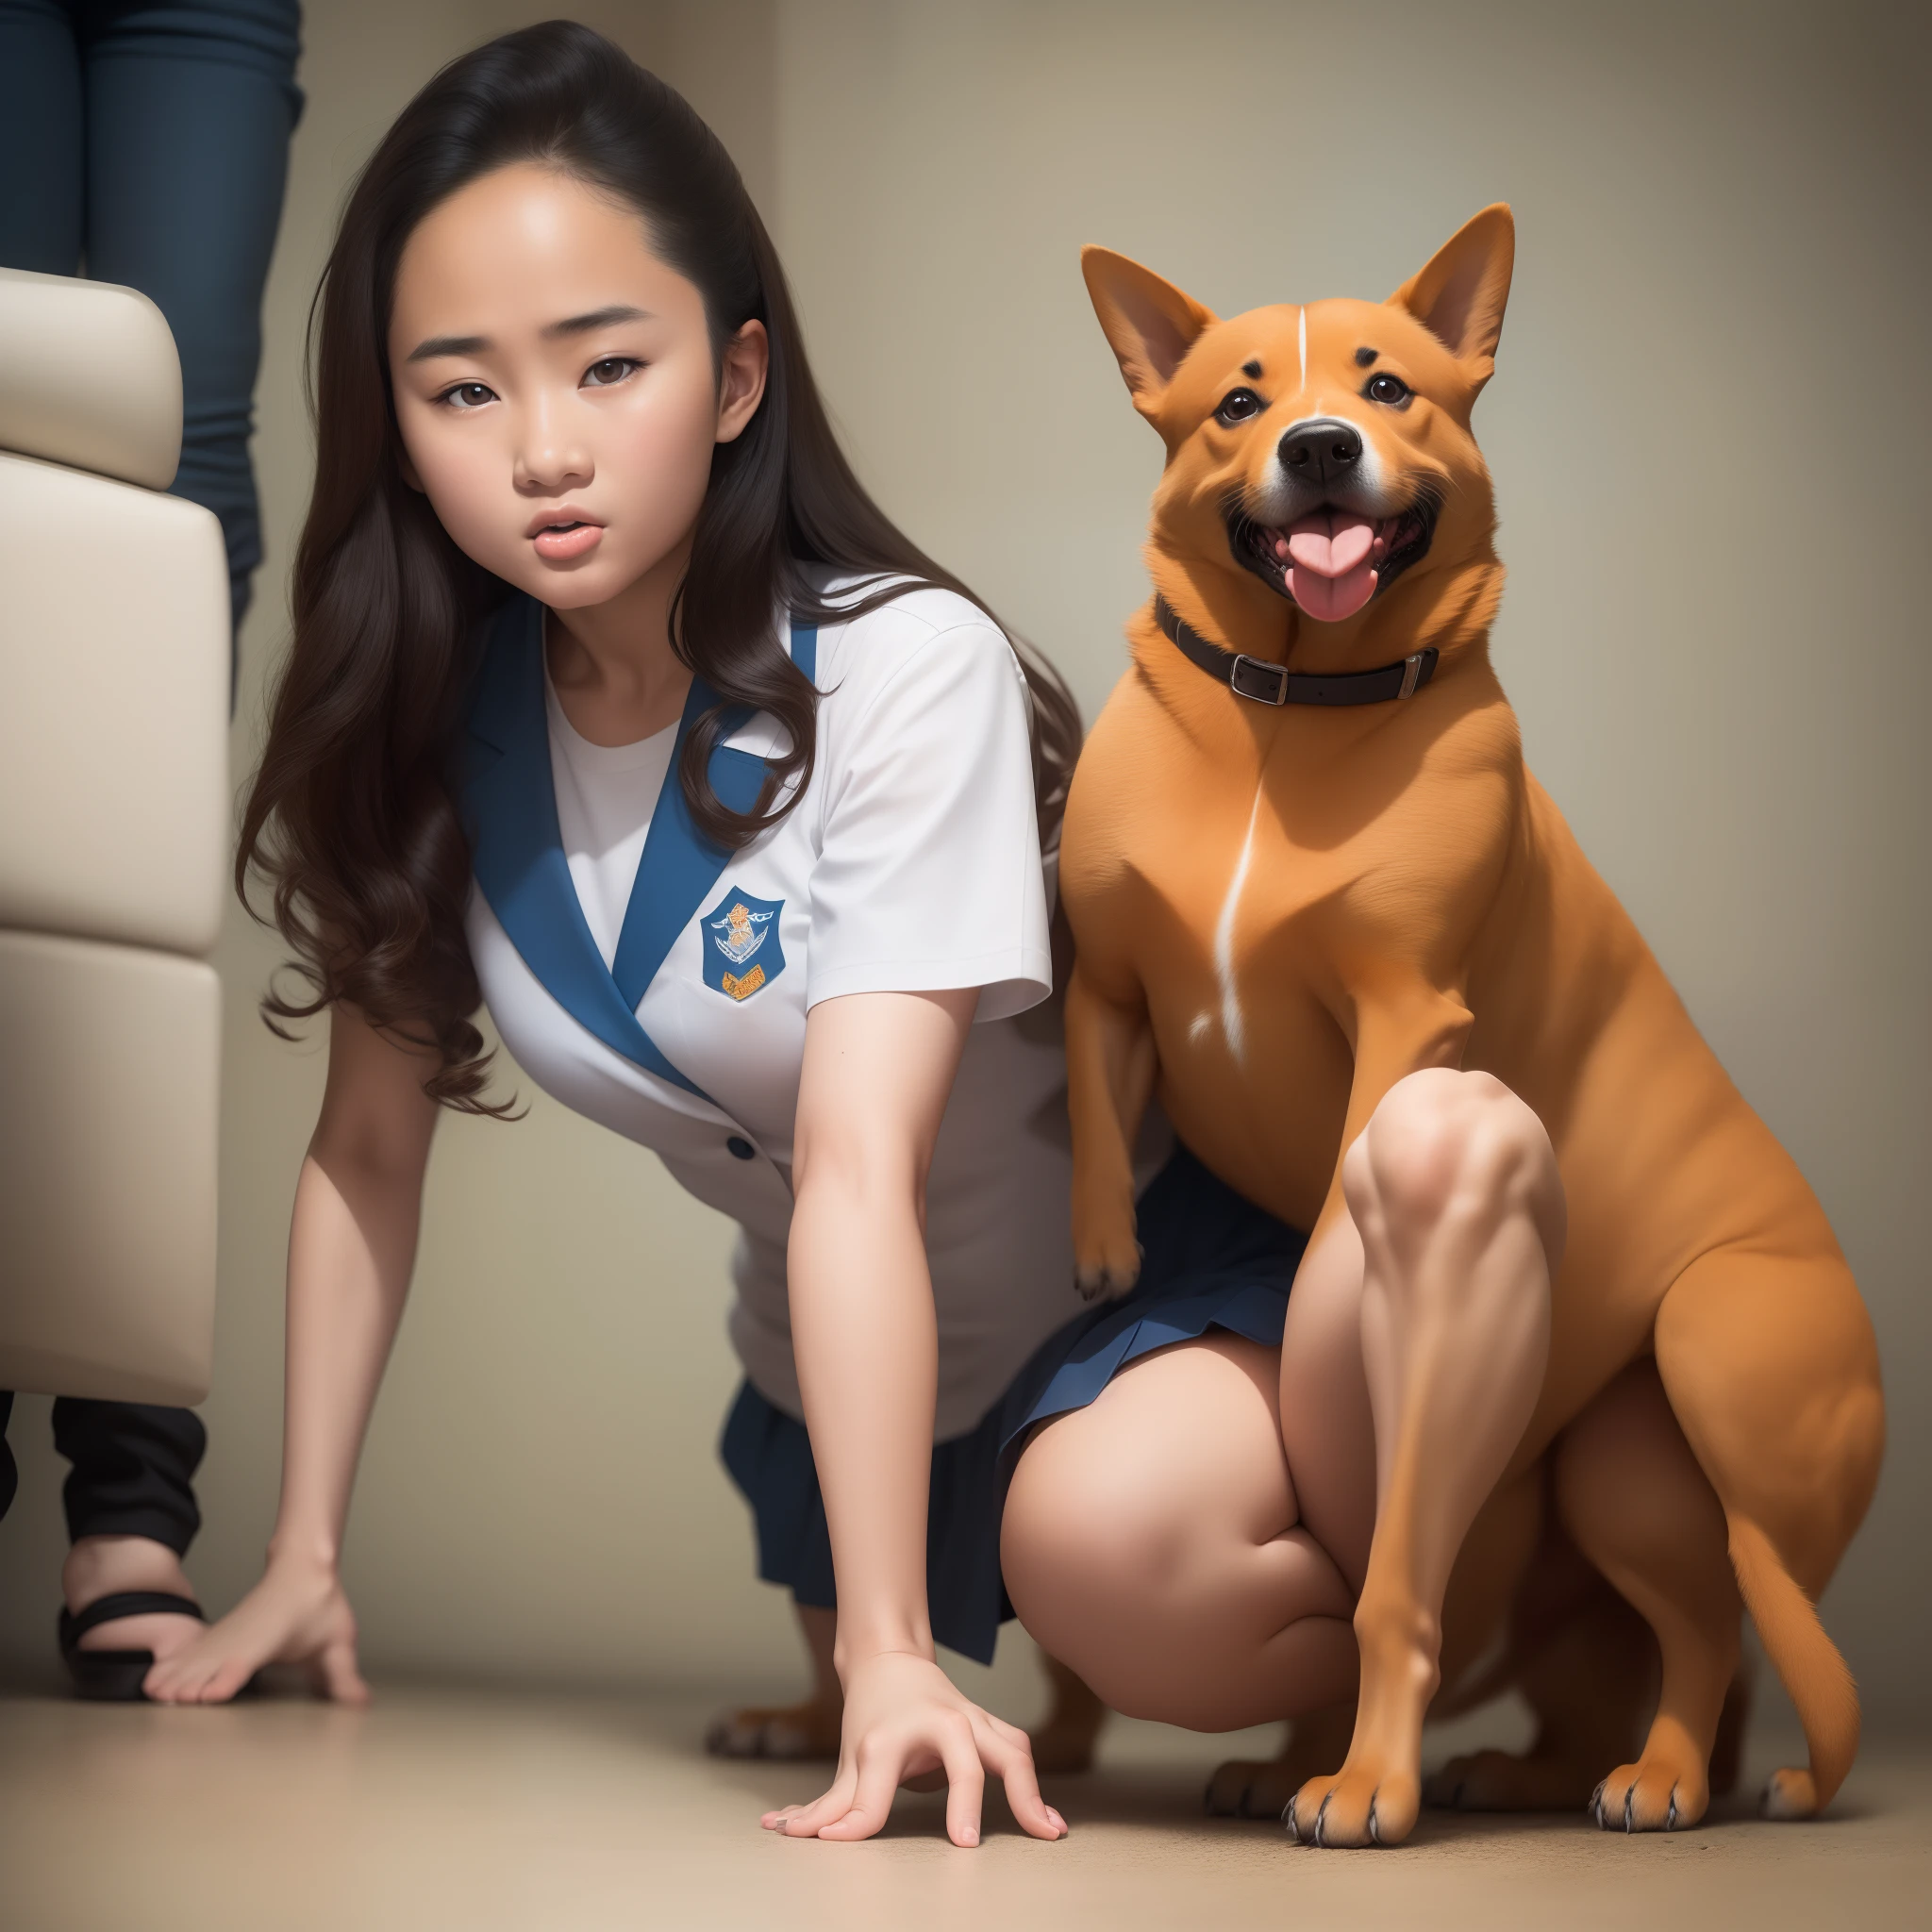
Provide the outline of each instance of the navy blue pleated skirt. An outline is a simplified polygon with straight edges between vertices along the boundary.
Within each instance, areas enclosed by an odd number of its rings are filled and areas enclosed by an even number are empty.
[[[1041,1345],[974,1430],[934,1446],[928,1516],[927,1585],[935,1641],[981,1663],[991,1662],[1000,1623],[1012,1616],[999,1568],[1000,1522],[1008,1482],[1032,1427],[1091,1403],[1122,1368],[1154,1351],[1222,1328],[1267,1346],[1280,1346],[1289,1291],[1307,1239],[1224,1185],[1183,1147],[1178,1149],[1139,1201],[1138,1229],[1144,1256],[1140,1278],[1128,1297],[1080,1313]],[[729,1411],[720,1447],[725,1468],[754,1510],[760,1577],[786,1587],[802,1605],[833,1608],[836,1599],[827,1525],[807,1430],[745,1382]]]

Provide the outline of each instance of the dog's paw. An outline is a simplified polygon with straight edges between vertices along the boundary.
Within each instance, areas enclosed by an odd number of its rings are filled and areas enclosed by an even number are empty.
[[[1209,1816],[1253,1818],[1280,1818],[1302,1780],[1300,1771],[1278,1758],[1268,1760],[1232,1760],[1216,1767],[1204,1792],[1204,1808]]]
[[[1082,1299],[1091,1303],[1101,1303],[1122,1299],[1131,1291],[1139,1276],[1139,1252],[1137,1247],[1132,1262],[1101,1262],[1076,1267],[1075,1289]]]
[[[1788,1821],[1813,1818],[1819,1809],[1814,1780],[1808,1769],[1784,1768],[1773,1773],[1766,1784],[1759,1804],[1760,1815],[1769,1820]]]
[[[1119,1299],[1131,1290],[1141,1274],[1141,1251],[1136,1237],[1136,1211],[1130,1174],[1118,1186],[1105,1185],[1076,1166],[1072,1203],[1072,1215],[1076,1291],[1089,1302]]]
[[[1592,1783],[1591,1771],[1555,1757],[1521,1756],[1494,1749],[1488,1749],[1450,1759],[1424,1782],[1424,1802],[1431,1807],[1473,1811],[1569,1810],[1589,1801]]]
[[[1289,1802],[1281,1820],[1292,1841],[1324,1849],[1394,1845],[1403,1841],[1413,1828],[1420,1807],[1420,1780],[1415,1772],[1352,1757],[1339,1774],[1307,1780]]]
[[[1118,1299],[1131,1291],[1139,1276],[1142,1254],[1136,1236],[1134,1216],[1130,1200],[1125,1212],[1076,1211],[1074,1218],[1075,1287],[1082,1298],[1090,1302]]]
[[[730,1758],[777,1760],[790,1762],[837,1760],[841,1745],[841,1717],[838,1708],[810,1703],[786,1707],[754,1707],[726,1711],[714,1719],[705,1734],[705,1750],[711,1756]]]
[[[1668,1831],[1697,1824],[1708,1806],[1708,1790],[1702,1766],[1692,1767],[1658,1756],[1618,1767],[1598,1785],[1590,1801],[1590,1813],[1602,1829],[1625,1832]]]

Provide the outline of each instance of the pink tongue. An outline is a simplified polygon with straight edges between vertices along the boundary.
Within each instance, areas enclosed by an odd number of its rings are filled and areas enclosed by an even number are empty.
[[[1301,518],[1289,527],[1287,548],[1293,566],[1286,572],[1287,585],[1296,603],[1307,614],[1322,621],[1338,622],[1357,612],[1373,596],[1378,576],[1370,560],[1374,542],[1374,526],[1369,519],[1356,514],[1324,508]]]

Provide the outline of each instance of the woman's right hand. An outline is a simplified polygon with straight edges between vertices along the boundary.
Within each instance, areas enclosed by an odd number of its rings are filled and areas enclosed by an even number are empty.
[[[333,1564],[272,1557],[264,1575],[234,1609],[211,1625],[190,1647],[152,1668],[143,1682],[144,1693],[154,1702],[174,1704],[220,1703],[231,1699],[263,1664],[281,1663],[304,1666],[316,1694],[357,1707],[368,1703],[370,1691],[358,1668],[356,1621]]]
[[[346,1704],[366,1704],[370,1693],[358,1669],[356,1623],[335,1567],[363,1435],[407,1294],[419,1224],[423,1179],[438,1109],[423,1090],[424,1058],[373,1028],[356,1010],[339,1004],[331,1013],[328,1077],[320,1119],[297,1183],[289,1252],[286,1393],[281,1495],[265,1574],[238,1606],[184,1650],[150,1669],[142,1688],[158,1703],[221,1703],[234,1696],[263,1664],[302,1665],[317,1693]]]
[[[987,1770],[1001,1777],[1014,1818],[1029,1835],[1049,1840],[1067,1836],[1066,1823],[1041,1796],[1027,1735],[981,1708],[960,1692],[930,1656],[898,1651],[876,1654],[847,1671],[839,1768],[828,1790],[814,1804],[788,1806],[763,1815],[763,1828],[790,1836],[852,1840],[872,1837],[885,1826],[896,1790],[903,1783],[926,1790],[942,1781],[948,1788],[946,1828],[952,1843],[966,1849],[980,1842],[982,1800]]]

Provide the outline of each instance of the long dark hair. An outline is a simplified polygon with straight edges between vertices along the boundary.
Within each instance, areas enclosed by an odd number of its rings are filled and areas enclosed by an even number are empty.
[[[292,949],[307,997],[270,991],[261,1008],[274,1030],[347,1000],[375,1026],[435,1056],[425,1091],[457,1110],[501,1112],[481,1097],[488,1063],[473,1017],[481,998],[463,932],[471,858],[450,781],[480,622],[505,587],[461,553],[403,475],[385,351],[394,280],[405,242],[428,212],[474,179],[516,161],[551,165],[634,206],[658,256],[701,291],[715,350],[756,317],[771,340],[767,391],[747,428],[716,450],[685,578],[672,608],[673,648],[724,700],[690,734],[678,775],[696,823],[710,838],[736,849],[783,815],[805,791],[816,758],[815,693],[771,630],[774,607],[821,623],[874,609],[912,582],[974,594],[903,535],[868,496],[839,448],[808,364],[791,296],[774,247],[728,154],[680,95],[589,27],[557,20],[497,39],[446,66],[413,98],[356,182],[310,314],[310,405],[317,434],[316,482],[293,572],[293,646],[274,695],[268,739],[243,816],[235,876],[245,904],[251,868],[273,881],[273,919]],[[1048,664],[1019,644],[1031,702],[1036,794],[1043,844],[1055,837],[1081,733],[1074,700]],[[791,746],[751,813],[735,813],[714,794],[707,771],[726,707],[766,710],[784,725]],[[822,604],[812,566],[879,580],[834,612]]]

